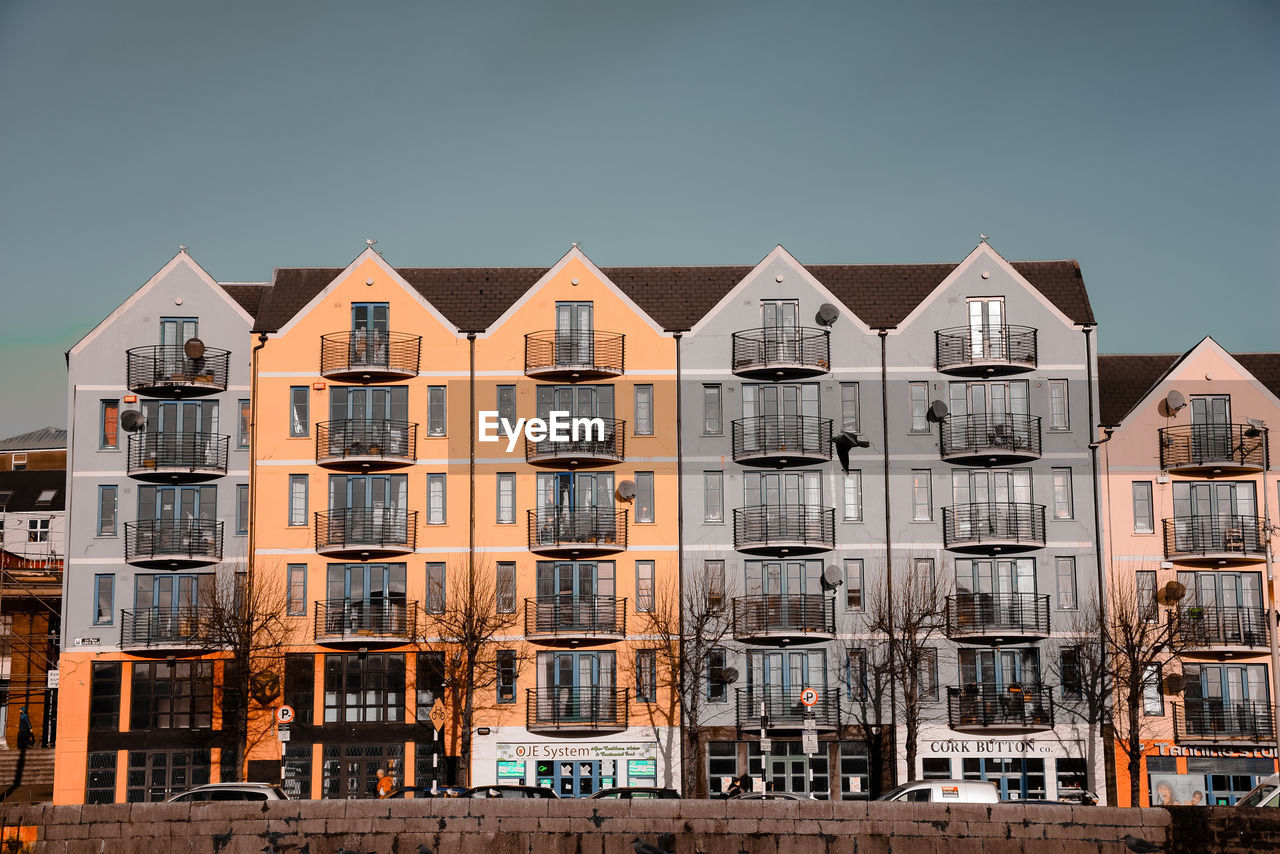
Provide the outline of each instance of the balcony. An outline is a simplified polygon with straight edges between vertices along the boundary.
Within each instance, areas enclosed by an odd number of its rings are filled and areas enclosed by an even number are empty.
[[[539,442],[525,441],[525,461],[530,464],[578,467],[617,463],[624,459],[626,422],[622,420],[601,418],[597,419],[603,426],[603,434],[590,427],[576,438],[571,433],[568,441],[553,441],[549,438]]]
[[[947,688],[948,726],[956,731],[1005,732],[1021,732],[1049,730],[1054,727],[1052,695],[1052,687],[1036,683],[1016,683],[1002,684],[980,683]]]
[[[625,369],[625,334],[593,330],[568,331],[558,330],[544,330],[525,334],[525,373],[528,377],[570,381],[616,377],[622,375]]]
[[[1029,327],[1002,325],[991,325],[978,327],[962,326],[935,331],[936,366],[938,371],[967,376],[984,376],[1014,374],[1037,368],[1037,329]]]
[[[616,511],[611,507],[584,508],[551,508],[528,511],[528,548],[536,554],[576,556],[595,555],[625,550],[627,546],[627,511]]]
[[[804,643],[831,639],[835,636],[834,597],[821,594],[800,594],[788,595],[766,594],[733,598],[733,635],[738,641],[788,644],[793,642]]]
[[[559,594],[525,600],[524,635],[544,641],[565,641],[575,645],[582,642],[621,640],[626,634],[626,599],[612,596]]]
[[[739,464],[784,467],[825,462],[831,460],[833,427],[832,420],[812,416],[790,415],[767,415],[734,420],[731,424],[733,460]]]
[[[594,733],[625,730],[628,726],[628,689],[596,686],[574,686],[570,687],[544,687],[526,692],[526,728],[533,733]]]
[[[1169,473],[1208,477],[1257,473],[1267,469],[1266,429],[1245,424],[1196,424],[1159,429],[1161,468]]]
[[[950,416],[939,424],[941,459],[948,462],[983,466],[1015,463],[1039,459],[1041,455],[1041,418],[1037,416],[987,413],[971,415]]]
[[[315,514],[315,541],[317,554],[362,560],[408,554],[416,550],[417,511],[385,508],[341,508]]]
[[[754,686],[736,689],[736,721],[738,729],[759,731],[761,724],[761,714],[765,716],[767,730],[802,730],[807,719],[813,719],[818,730],[834,730],[840,726],[839,693],[837,688],[823,686],[814,688],[817,700],[810,706],[803,703],[801,697],[805,687],[781,686]]]
[[[230,350],[176,345],[155,345],[132,348],[127,351],[126,386],[133,393],[159,397],[194,397],[225,391],[227,387]],[[187,352],[200,353],[198,357],[189,356]]]
[[[1234,701],[1219,699],[1186,699],[1183,704],[1173,704],[1174,738],[1176,743],[1209,745],[1230,744],[1274,745],[1275,735],[1274,709],[1262,701]]]
[[[201,519],[156,520],[125,522],[125,561],[139,567],[172,569],[212,565],[222,561],[223,541],[223,521]]]
[[[201,433],[174,433],[145,432],[128,434],[127,471],[132,478],[149,482],[192,483],[210,480],[226,475],[228,462],[229,437],[225,435]]]
[[[314,603],[314,630],[316,642],[331,645],[349,643],[364,644],[402,644],[412,642],[416,635],[416,616],[419,603],[389,598],[319,600]]]
[[[419,371],[421,344],[421,336],[398,332],[365,330],[355,330],[321,335],[320,374],[328,379],[360,383],[376,383],[416,377]]]
[[[732,370],[735,375],[750,378],[771,380],[804,378],[822,375],[830,371],[830,353],[829,330],[813,328],[764,327],[734,333],[732,337]]]
[[[1013,502],[993,503],[961,505],[943,508],[943,530],[945,547],[956,552],[980,554],[1009,554],[1043,548],[1045,544],[1045,507],[1041,505]]]
[[[1269,648],[1267,611],[1259,607],[1190,606],[1181,608],[1169,618],[1174,621],[1174,637],[1184,648],[1183,655],[1200,655],[1229,654]]]
[[[804,555],[829,551],[835,547],[834,508],[805,505],[760,505],[734,509],[734,549],[745,553],[772,556]]]
[[[374,471],[410,465],[416,461],[417,424],[412,422],[383,420],[339,420],[318,423],[316,433],[316,463],[333,469],[347,471]]]
[[[946,612],[946,635],[955,641],[999,644],[1020,643],[1048,637],[1050,633],[1050,596],[1025,593],[994,594],[990,593],[963,593],[947,597]]]
[[[211,608],[189,607],[180,608],[155,607],[147,609],[121,612],[121,649],[128,651],[158,653],[177,653],[186,652],[197,654],[219,648],[221,644],[216,640],[212,616],[213,612]]]
[[[1164,548],[1166,559],[1192,564],[1215,565],[1229,565],[1261,561],[1265,559],[1265,545],[1263,520],[1255,516],[1228,515],[1224,516],[1192,516],[1164,519]]]

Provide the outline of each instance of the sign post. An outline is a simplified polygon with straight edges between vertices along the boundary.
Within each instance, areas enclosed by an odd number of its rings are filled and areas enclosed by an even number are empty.
[[[803,750],[806,755],[807,788],[812,795],[813,771],[813,757],[819,753],[818,737],[814,712],[814,706],[819,702],[819,695],[816,689],[806,686],[801,693],[801,701],[806,709],[802,735]]]
[[[429,716],[433,725],[432,734],[432,789],[434,794],[437,790],[439,748],[443,743],[443,729],[446,718],[446,710],[441,699],[437,698],[431,708]]]

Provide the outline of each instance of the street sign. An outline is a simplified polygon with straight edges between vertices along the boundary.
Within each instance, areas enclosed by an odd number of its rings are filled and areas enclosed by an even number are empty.
[[[279,741],[283,743],[290,741],[291,734],[289,726],[286,724],[282,724],[278,726],[277,733]]]
[[[806,731],[802,734],[803,748],[804,754],[818,754],[818,739],[816,731]]]
[[[803,731],[806,733],[816,733],[816,719],[812,718],[805,718],[803,722]]]
[[[446,711],[443,703],[441,699],[437,698],[430,711],[430,718],[432,722],[438,730],[442,730],[446,717]]]
[[[60,676],[60,671],[57,669],[51,669],[46,672],[47,680],[47,688],[51,689],[55,689],[59,688]]]
[[[275,712],[275,719],[278,724],[286,725],[292,722],[295,718],[295,710],[290,705],[280,705]]]
[[[818,693],[814,688],[805,688],[802,692],[800,697],[801,701],[805,706],[812,707],[817,703],[819,698]]]
[[[772,746],[770,738],[762,738],[760,742],[760,749],[762,754],[767,754],[771,753],[771,748]]]

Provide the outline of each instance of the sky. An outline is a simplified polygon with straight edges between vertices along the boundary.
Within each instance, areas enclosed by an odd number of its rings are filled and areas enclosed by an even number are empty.
[[[275,266],[346,266],[372,237],[392,266],[552,265],[576,240],[597,265],[754,264],[780,243],[803,263],[959,262],[984,235],[1009,260],[1078,258],[1099,323],[1102,352],[1182,352],[1208,334],[1233,351],[1280,350],[1280,49],[1280,2],[1024,2],[749,2],[342,2],[114,0],[0,0],[0,401],[0,437],[66,421],[65,352],[170,259],[181,243],[219,281],[267,281]]]

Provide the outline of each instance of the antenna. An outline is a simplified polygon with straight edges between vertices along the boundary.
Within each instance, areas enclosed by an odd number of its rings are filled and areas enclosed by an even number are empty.
[[[634,499],[637,493],[636,485],[634,481],[630,480],[624,480],[617,484],[616,493],[620,499],[626,501],[630,501]]]
[[[927,420],[938,423],[944,420],[949,414],[949,407],[943,400],[933,400],[929,408],[926,413]]]
[[[127,432],[136,432],[142,429],[146,420],[139,410],[130,409],[121,413],[120,418],[120,427]]]
[[[830,303],[823,303],[818,310],[815,316],[815,321],[821,326],[830,328],[839,317],[839,311],[837,307]]]

